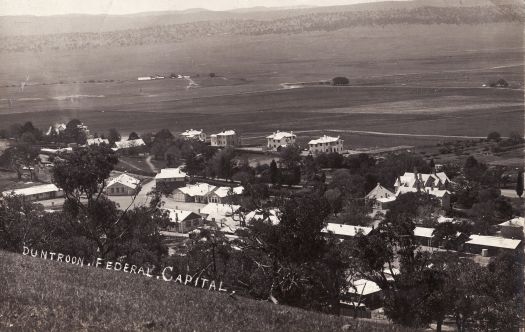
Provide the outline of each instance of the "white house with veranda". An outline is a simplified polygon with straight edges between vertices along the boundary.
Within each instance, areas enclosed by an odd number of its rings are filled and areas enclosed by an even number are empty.
[[[107,195],[123,196],[127,196],[134,195],[140,183],[140,180],[130,176],[126,174],[120,174],[120,175],[110,180],[107,185],[105,191]]]
[[[266,137],[267,139],[267,148],[270,150],[276,150],[279,148],[285,147],[292,144],[295,144],[296,139],[296,135],[292,132],[284,132],[278,131],[273,133],[273,134]]]
[[[210,137],[211,142],[211,146],[217,146],[221,147],[232,146],[238,146],[241,144],[240,135],[239,135],[233,130],[228,130],[216,134],[212,134]]]
[[[344,140],[339,137],[332,137],[325,135],[318,139],[312,140],[308,143],[309,147],[309,152],[313,155],[317,155],[323,153],[343,153],[343,144]]]

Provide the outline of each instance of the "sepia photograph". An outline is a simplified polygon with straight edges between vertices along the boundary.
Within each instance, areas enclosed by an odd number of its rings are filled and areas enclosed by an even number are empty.
[[[524,280],[525,204],[525,1],[519,0],[0,0],[0,331],[188,331],[445,332],[525,332]]]

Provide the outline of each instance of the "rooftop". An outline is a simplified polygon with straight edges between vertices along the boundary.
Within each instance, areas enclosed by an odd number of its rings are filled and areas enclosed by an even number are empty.
[[[196,184],[185,185],[187,186],[178,188],[178,190],[189,196],[204,196],[209,193],[210,193],[216,189],[218,187],[205,183],[194,183]]]
[[[468,244],[498,248],[509,249],[516,249],[521,242],[521,240],[511,239],[504,238],[495,236],[471,235],[469,241],[464,243]]]
[[[275,132],[271,135],[270,135],[265,138],[272,139],[281,140],[282,138],[291,137],[289,138],[296,137],[296,135],[292,133],[294,132],[282,132],[279,131]]]
[[[336,142],[340,140],[340,137],[332,137],[325,135],[320,138],[315,140],[313,140],[309,141],[308,145],[313,144],[327,143]]]
[[[161,169],[161,172],[156,174],[155,179],[159,179],[178,178],[184,178],[186,177],[186,173],[181,170],[181,166],[177,168],[169,168]]]
[[[240,186],[236,187],[232,187],[234,188],[228,187],[219,187],[212,193],[222,198],[227,197],[230,192],[230,190],[233,194],[238,195],[242,194],[244,191],[244,187]]]
[[[199,130],[190,129],[185,131],[180,134],[182,136],[191,137],[195,136],[200,135],[203,133],[203,129]]]
[[[322,233],[332,233],[336,235],[355,237],[360,231],[364,235],[368,235],[372,231],[372,227],[366,227],[349,225],[330,223],[328,223],[326,227],[322,229]]]
[[[56,192],[60,190],[55,184],[42,184],[44,185],[40,185],[19,189],[8,190],[1,193],[4,195],[19,195],[26,196],[39,194],[51,192]]]
[[[193,214],[197,217],[198,217],[198,215],[191,211],[166,208],[162,210],[164,210],[168,212],[170,220],[170,222],[178,222],[186,220],[189,217]]]
[[[116,150],[124,149],[129,148],[142,146],[146,145],[145,144],[144,140],[140,138],[139,139],[131,140],[124,140],[117,142],[115,142]]]
[[[119,183],[133,189],[136,189],[140,182],[140,180],[130,176],[126,174],[120,174],[120,175],[116,177],[111,179],[107,184],[107,188],[117,183]]]
[[[517,217],[502,223],[498,225],[500,226],[515,227],[525,227],[525,218],[523,217]]]
[[[351,283],[355,286],[353,287],[349,286],[348,289],[348,293],[362,295],[367,295],[382,291],[381,290],[381,289],[375,282],[364,279],[357,279],[359,280],[351,281]]]
[[[216,134],[210,135],[213,136],[229,136],[236,135],[236,132],[233,130],[227,130]]]

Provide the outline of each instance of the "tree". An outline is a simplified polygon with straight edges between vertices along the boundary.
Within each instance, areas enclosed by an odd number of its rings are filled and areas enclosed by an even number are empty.
[[[87,139],[86,134],[82,127],[82,122],[77,119],[72,119],[66,124],[66,128],[63,133],[62,137],[66,143],[76,143],[80,145],[85,144]]]
[[[521,169],[518,173],[517,179],[516,190],[517,195],[521,198],[523,194],[524,190],[524,173]]]
[[[279,178],[279,169],[278,169],[276,161],[273,159],[272,159],[269,170],[270,174],[270,181],[272,184],[276,184],[278,182]]]
[[[289,170],[293,170],[296,167],[300,165],[301,161],[301,153],[300,148],[296,145],[288,145],[280,150],[280,162],[283,167]]]
[[[337,76],[339,77],[334,77],[332,80],[332,84],[335,85],[348,85],[349,83],[349,79],[345,77]]]
[[[209,72],[209,77],[212,78],[216,77],[216,74],[212,72],[210,74]]]
[[[119,142],[121,140],[121,136],[119,132],[114,128],[110,128],[108,134],[107,138],[109,141],[110,146],[114,146],[115,142]]]
[[[223,149],[216,152],[209,162],[207,171],[208,175],[225,179],[231,179],[235,162],[234,160],[235,154],[234,148],[228,147]]]
[[[38,149],[26,143],[18,144],[14,146],[7,149],[2,156],[3,163],[8,165],[11,169],[17,173],[18,180],[21,180],[24,170],[28,170],[30,173],[30,179],[33,180],[34,174],[34,167],[37,162],[38,158]]]
[[[487,137],[488,140],[493,141],[499,141],[501,138],[501,136],[499,132],[493,131],[494,132],[489,133]]]
[[[128,140],[133,140],[138,139],[140,138],[138,134],[135,132],[131,132],[128,137]]]
[[[125,258],[127,262],[135,264],[158,263],[165,253],[165,248],[160,244],[161,238],[159,227],[168,223],[167,215],[157,208],[160,201],[157,197],[152,200],[152,205],[148,207],[143,206],[130,209],[134,202],[135,194],[130,204],[123,210],[119,210],[114,202],[108,199],[103,193],[108,177],[119,159],[107,145],[95,145],[87,147],[76,149],[71,153],[60,155],[55,162],[53,173],[54,181],[64,192],[66,199],[63,210],[72,230],[81,237],[92,243],[97,249],[97,256],[115,260]]]

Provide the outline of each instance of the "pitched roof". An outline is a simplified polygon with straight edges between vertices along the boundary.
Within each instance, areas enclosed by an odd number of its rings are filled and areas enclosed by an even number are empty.
[[[367,199],[375,199],[386,198],[395,197],[395,194],[381,185],[380,183],[377,183],[376,187],[369,192],[366,196]]]
[[[415,227],[414,232],[414,236],[420,237],[431,238],[433,237],[434,228],[420,227]]]
[[[144,140],[140,138],[139,139],[129,140],[124,140],[117,142],[115,142],[115,149],[117,150],[135,147],[144,146],[145,144]]]
[[[327,226],[322,229],[322,233],[332,233],[336,235],[354,237],[360,232],[364,235],[368,235],[372,231],[372,227],[367,227],[348,225],[332,223],[328,223]]]
[[[336,142],[340,140],[340,137],[332,137],[325,135],[318,139],[309,141],[308,143],[309,145],[314,144],[327,143]]]
[[[120,174],[120,175],[114,178],[113,178],[108,182],[107,187],[109,187],[117,183],[124,185],[132,189],[136,189],[138,185],[140,182],[140,180],[130,176],[126,174]]]
[[[210,135],[212,136],[227,136],[236,135],[236,132],[233,130],[228,130],[215,134]]]
[[[351,283],[355,286],[353,287],[349,286],[347,290],[348,293],[360,295],[367,295],[379,292],[381,291],[381,289],[375,282],[364,279],[357,279],[359,280],[351,281]]]
[[[188,219],[193,219],[201,217],[197,214],[191,211],[174,209],[164,208],[163,210],[167,211],[169,215],[170,221],[171,222],[175,222],[173,223],[184,221]]]
[[[209,203],[200,210],[200,214],[205,214],[209,216],[218,216],[223,217],[232,215],[232,211],[235,212],[240,208],[240,205],[225,204],[213,203]]]
[[[214,191],[217,187],[206,183],[194,183],[196,184],[185,185],[187,186],[178,188],[178,190],[185,194],[193,197],[194,196],[204,196]]]
[[[266,137],[268,139],[273,139],[280,140],[283,138],[290,137],[296,137],[296,135],[291,132],[282,132],[278,131]]]
[[[475,235],[471,235],[469,241],[465,242],[467,244],[483,246],[499,248],[508,249],[516,249],[521,242],[521,240],[504,238],[503,237],[491,236]]]
[[[193,137],[203,134],[203,129],[199,130],[190,129],[183,132],[180,134],[181,136],[190,137],[190,138]]]
[[[2,192],[2,194],[6,196],[11,195],[19,195],[26,196],[39,194],[51,192],[58,192],[60,189],[54,184],[42,184],[44,185],[39,185],[25,188],[9,190]]]
[[[525,218],[523,217],[517,217],[499,224],[499,226],[516,227],[525,227]]]
[[[245,187],[239,186],[231,188],[232,187],[219,187],[209,194],[214,195],[215,195],[222,198],[227,197],[231,189],[233,193],[234,194],[239,195],[243,193]]]
[[[181,166],[177,168],[169,168],[161,169],[161,172],[156,174],[155,179],[160,179],[179,178],[184,178],[186,177],[186,173],[181,170]]]

